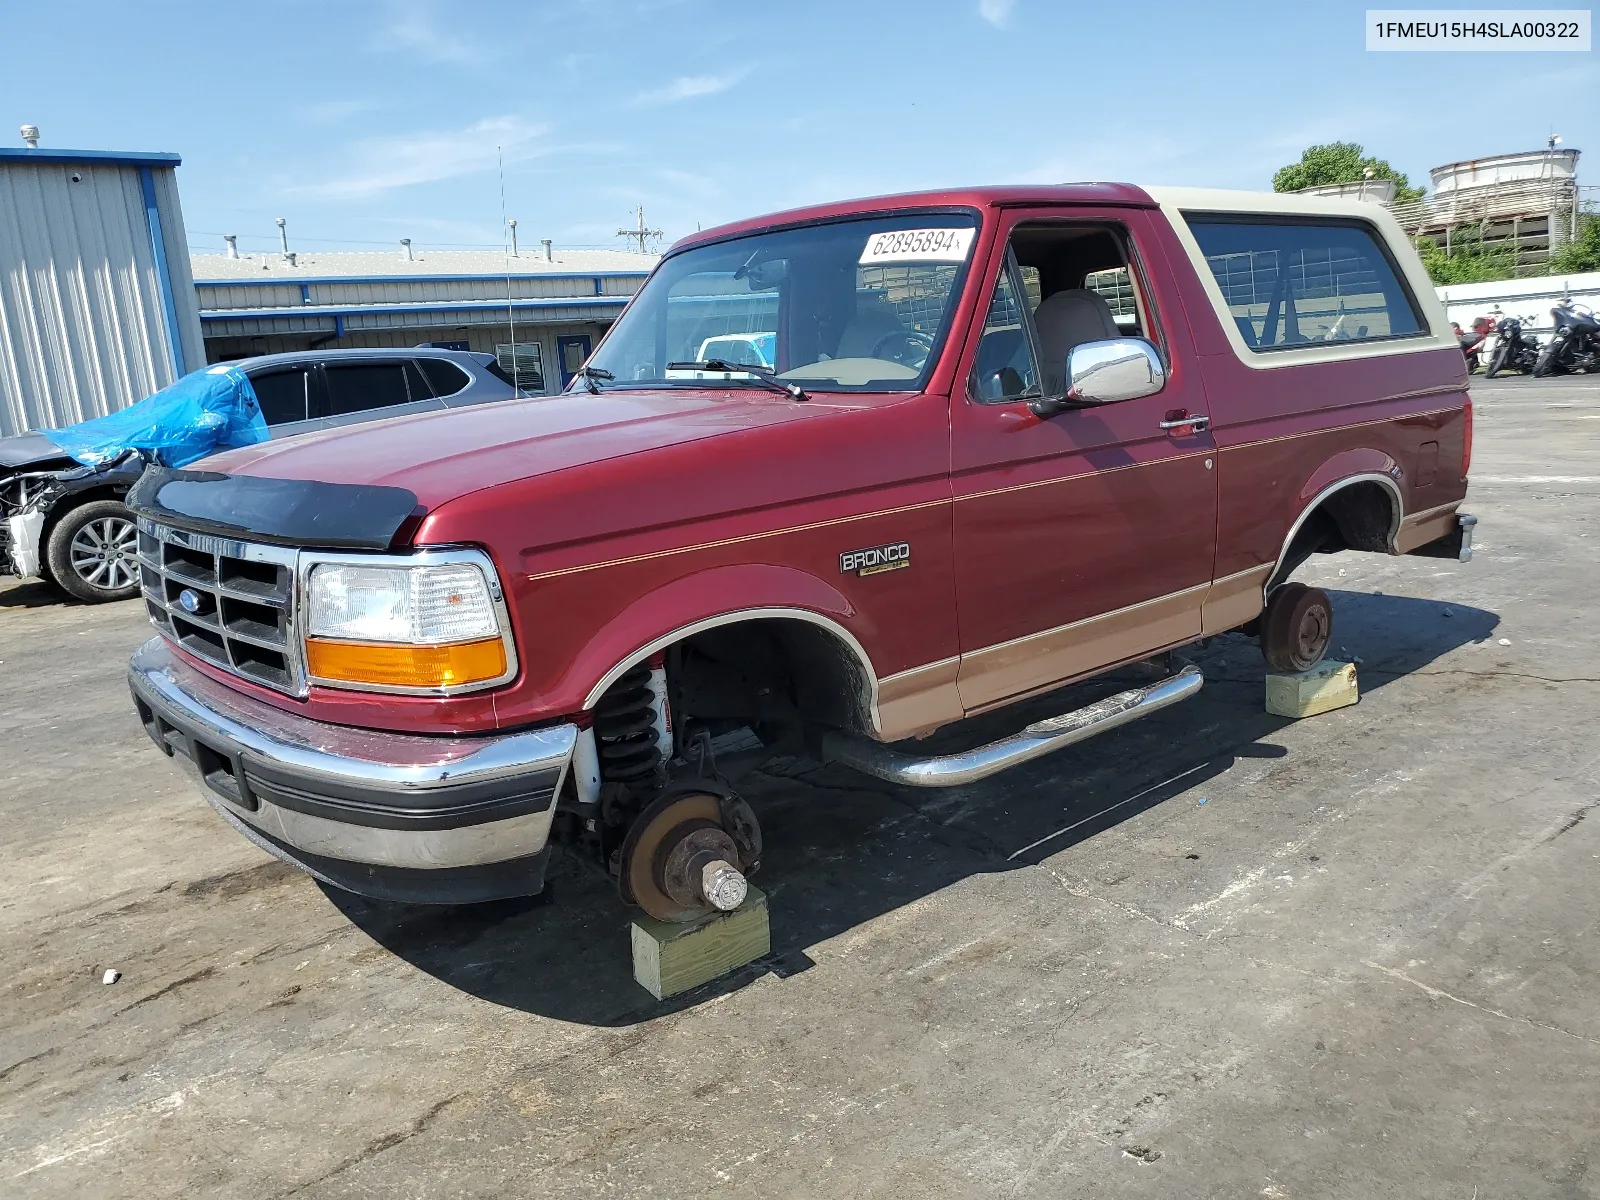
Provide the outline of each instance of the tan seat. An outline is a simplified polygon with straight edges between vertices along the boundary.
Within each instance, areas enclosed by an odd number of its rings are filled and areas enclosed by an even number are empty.
[[[1040,365],[1045,395],[1060,396],[1067,390],[1066,363],[1068,355],[1076,345],[1121,336],[1108,303],[1096,292],[1086,289],[1069,289],[1056,292],[1045,299],[1034,314],[1042,361]]]

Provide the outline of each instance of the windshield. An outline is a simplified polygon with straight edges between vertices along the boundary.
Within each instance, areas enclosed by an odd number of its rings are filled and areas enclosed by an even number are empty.
[[[809,391],[920,391],[932,369],[973,244],[977,221],[971,213],[911,213],[890,217],[830,223],[754,235],[687,250],[664,261],[589,361],[606,388],[718,385],[755,379],[736,370],[741,364],[802,385]]]

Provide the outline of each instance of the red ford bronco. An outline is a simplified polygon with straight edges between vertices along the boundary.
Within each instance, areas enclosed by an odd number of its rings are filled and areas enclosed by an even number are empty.
[[[1191,696],[1203,680],[1166,652],[1228,630],[1255,632],[1273,669],[1306,670],[1323,656],[1332,626],[1328,596],[1288,579],[1311,553],[1347,550],[1469,558],[1473,518],[1461,514],[1472,436],[1465,366],[1447,319],[1399,225],[1377,205],[1322,199],[1095,184],[951,191],[819,206],[701,232],[671,248],[565,395],[390,420],[232,451],[187,470],[150,469],[134,490],[143,596],[159,633],[133,656],[130,679],[139,715],[157,746],[191,764],[215,810],[255,844],[334,885],[378,898],[447,904],[538,893],[555,841],[611,870],[625,899],[666,920],[737,906],[762,852],[759,825],[726,768],[740,753],[802,752],[902,784],[940,788],[978,780]],[[1164,677],[962,753],[928,755],[915,739],[978,714],[1140,661],[1171,663]]]

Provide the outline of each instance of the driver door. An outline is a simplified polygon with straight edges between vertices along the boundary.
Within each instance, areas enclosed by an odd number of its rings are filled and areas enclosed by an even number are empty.
[[[961,654],[958,687],[968,713],[1058,685],[1108,665],[1140,658],[1200,636],[1202,601],[1212,577],[1217,513],[1214,444],[1205,427],[1206,401],[1175,293],[1151,288],[1144,262],[1165,266],[1159,246],[1145,234],[1142,211],[1075,209],[1012,211],[988,266],[990,304],[984,322],[969,339],[962,368],[967,387],[952,397],[953,528]],[[1113,333],[1144,336],[1160,348],[1168,368],[1165,386],[1152,396],[1037,416],[1026,399],[1061,385],[1066,362],[1042,362],[1034,312],[1055,292],[1072,290],[1082,301],[1086,283],[1103,286],[1125,311],[1100,314],[1116,324],[1088,330],[1088,341]],[[1121,246],[1121,272],[1108,256]]]

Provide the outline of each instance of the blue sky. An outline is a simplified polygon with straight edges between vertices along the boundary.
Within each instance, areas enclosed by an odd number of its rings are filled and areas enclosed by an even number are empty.
[[[221,233],[239,233],[244,251],[275,246],[274,217],[285,216],[298,249],[372,249],[409,235],[419,247],[501,243],[497,146],[504,159],[506,203],[524,245],[615,246],[637,203],[668,239],[723,221],[814,201],[954,184],[1095,179],[1268,189],[1272,172],[1313,141],[1354,139],[1421,182],[1432,164],[1541,146],[1551,129],[1588,154],[1579,175],[1600,183],[1600,66],[1594,54],[1377,54],[1364,51],[1364,7],[1348,3],[1211,6],[1169,2],[1080,5],[1027,0],[757,4],[707,0],[568,0],[564,4],[332,0],[252,5],[96,1],[30,6],[25,24],[0,41],[0,139],[31,121],[51,147],[176,150],[191,246],[219,250]]]

